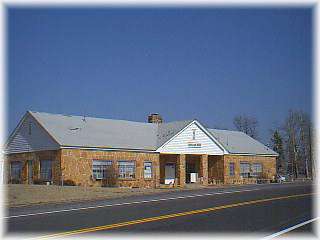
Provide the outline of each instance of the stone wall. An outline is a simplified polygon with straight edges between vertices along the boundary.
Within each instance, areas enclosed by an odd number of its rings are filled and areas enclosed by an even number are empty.
[[[186,156],[185,154],[182,154],[178,155],[178,171],[179,185],[180,187],[184,187],[185,186],[186,178]]]
[[[92,166],[93,160],[111,160],[115,173],[118,173],[118,160],[132,160],[136,162],[136,172],[135,179],[117,179],[117,186],[130,187],[158,187],[160,183],[159,181],[160,177],[159,166],[159,154],[151,153],[126,152],[112,151],[98,151],[75,149],[61,149],[61,161],[63,172],[63,176],[64,180],[73,180],[77,185],[86,186],[101,186],[103,183],[99,180],[94,180],[92,177]],[[152,161],[152,179],[144,179],[144,161]]]
[[[6,182],[9,182],[11,178],[10,173],[10,163],[14,161],[18,161],[22,163],[21,183],[28,184],[28,160],[33,162],[32,168],[33,166],[32,173],[33,174],[32,181],[40,179],[40,160],[52,160],[53,167],[52,168],[52,178],[54,184],[59,184],[61,174],[60,167],[60,150],[56,150],[54,151],[42,151],[34,152],[18,153],[7,155],[5,157],[5,166],[6,172],[5,176],[6,178]]]
[[[201,155],[200,164],[201,162],[200,167],[200,173],[202,181],[201,183],[204,185],[208,185],[208,155]]]
[[[98,151],[75,149],[64,149],[53,151],[43,151],[28,153],[7,154],[5,164],[7,183],[10,179],[10,161],[21,161],[23,165],[21,183],[28,183],[28,160],[33,161],[33,180],[40,179],[40,160],[53,160],[53,184],[61,184],[61,173],[64,180],[70,180],[74,181],[76,185],[87,186],[100,186],[104,184],[99,180],[92,179],[92,164],[93,160],[111,160],[115,175],[118,173],[118,160],[131,160],[136,162],[136,175],[134,179],[121,179],[117,178],[116,185],[128,187],[160,187],[160,182],[164,183],[164,167],[167,162],[172,162],[176,164],[176,177],[180,186],[184,186],[186,177],[186,158],[191,156],[172,154],[144,153],[138,152]],[[228,184],[239,183],[244,183],[240,175],[240,162],[243,161],[251,163],[262,163],[263,178],[272,179],[276,174],[276,157],[260,156],[227,155],[219,156],[204,155],[202,156],[196,156],[200,165],[199,176],[203,178],[203,184],[212,183],[224,183]],[[152,161],[152,179],[144,179],[144,161]],[[235,176],[229,176],[229,162],[235,163]]]
[[[273,179],[273,178],[276,174],[276,157],[262,156],[254,156],[234,155],[224,155],[224,183],[229,184],[237,183],[241,183],[242,179],[240,176],[240,162],[249,162],[250,164],[255,163],[261,163],[262,165],[262,172],[263,178],[269,179]],[[232,163],[231,162],[235,163],[235,175],[230,177],[229,172],[229,163]]]
[[[208,158],[208,179],[209,183],[223,183],[224,179],[224,158],[223,156],[219,156],[209,155]]]

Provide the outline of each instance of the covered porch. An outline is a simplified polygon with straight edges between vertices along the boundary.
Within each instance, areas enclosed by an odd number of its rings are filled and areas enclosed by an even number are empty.
[[[214,156],[203,154],[160,154],[160,184],[163,184],[182,187],[186,184],[197,184],[208,185],[209,182],[212,183],[212,179],[217,178],[223,178],[223,156]],[[221,165],[221,161],[218,160],[222,160],[222,168]]]

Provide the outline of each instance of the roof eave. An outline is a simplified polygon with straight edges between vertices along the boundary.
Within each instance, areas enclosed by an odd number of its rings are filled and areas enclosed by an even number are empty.
[[[152,152],[157,153],[156,149],[147,149],[129,148],[114,148],[110,147],[92,146],[86,146],[68,145],[63,145],[59,147],[62,149],[79,149],[92,150],[109,151],[122,151],[139,152]]]
[[[214,141],[223,152],[224,154],[228,154],[230,153],[224,145],[214,136],[213,135],[208,129],[204,126],[196,119],[194,119],[193,122],[196,122],[207,135]]]
[[[250,156],[248,155],[253,156],[269,156],[278,157],[279,155],[280,154],[275,154],[269,153],[271,154],[265,153],[249,153],[239,152],[241,153],[237,152],[229,152],[229,155],[245,155]]]

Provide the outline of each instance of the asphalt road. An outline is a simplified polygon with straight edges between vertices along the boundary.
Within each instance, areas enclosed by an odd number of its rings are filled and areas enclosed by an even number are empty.
[[[236,233],[240,232],[250,234],[255,233],[267,236],[316,217],[312,213],[312,201],[316,196],[313,191],[312,185],[307,183],[293,184],[276,184],[243,186],[217,189],[211,188],[198,190],[174,192],[157,195],[142,196],[119,199],[81,203],[41,205],[33,207],[11,208],[5,220],[7,228],[7,234],[18,233],[30,233],[34,236],[46,236],[54,234],[60,236],[96,234],[121,233],[198,233],[213,234]],[[301,227],[300,232],[312,234],[312,227]]]

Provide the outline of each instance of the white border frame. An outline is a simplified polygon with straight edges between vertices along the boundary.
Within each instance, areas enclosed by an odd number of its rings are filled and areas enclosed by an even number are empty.
[[[315,168],[317,171],[316,176],[319,174],[317,162],[319,158],[320,131],[318,130],[320,117],[319,106],[320,96],[316,94],[319,93],[319,71],[317,68],[320,51],[318,46],[319,34],[319,12],[318,1],[302,0],[293,0],[289,1],[283,0],[271,0],[266,2],[262,2],[258,0],[240,1],[234,0],[196,1],[192,0],[160,1],[125,0],[111,1],[93,0],[89,1],[81,0],[76,1],[64,0],[47,1],[41,0],[27,1],[19,0],[5,0],[1,6],[0,11],[0,23],[2,34],[0,40],[0,51],[1,55],[0,62],[1,67],[0,72],[1,79],[0,84],[1,97],[0,106],[0,115],[2,120],[0,124],[0,141],[1,147],[0,170],[3,169],[3,157],[4,133],[7,126],[6,119],[6,102],[7,98],[6,93],[6,50],[6,6],[38,6],[47,7],[61,5],[62,7],[69,6],[75,7],[102,6],[121,6],[128,7],[145,6],[147,3],[150,7],[173,6],[209,6],[216,7],[220,6],[227,7],[305,7],[309,6],[314,8],[313,49],[313,64],[314,68],[313,77],[314,82],[313,95],[313,118],[315,125],[315,135],[314,139],[315,157]],[[251,238],[255,238],[258,236],[250,236],[236,234],[232,235],[222,235],[219,237],[237,239],[242,238],[246,239]],[[140,239],[146,237],[141,235],[129,236],[113,235],[112,239]],[[4,189],[2,172],[0,172],[0,191],[3,193]],[[319,216],[318,202],[314,200],[315,204],[315,209],[314,213]],[[179,235],[179,237],[188,238],[194,238],[193,234],[183,235]],[[4,225],[0,223],[0,235],[4,235]],[[319,221],[317,221],[315,232],[319,237]],[[319,189],[319,178],[315,179],[317,193]],[[152,239],[162,238],[162,235],[153,234]],[[0,218],[3,219],[4,209],[0,208]],[[1,194],[0,203],[2,208],[4,202],[3,195]],[[17,235],[16,237],[26,238],[26,235]],[[207,235],[197,235],[198,237],[211,237]],[[301,240],[301,235],[298,236]],[[175,235],[169,237],[173,238]]]

